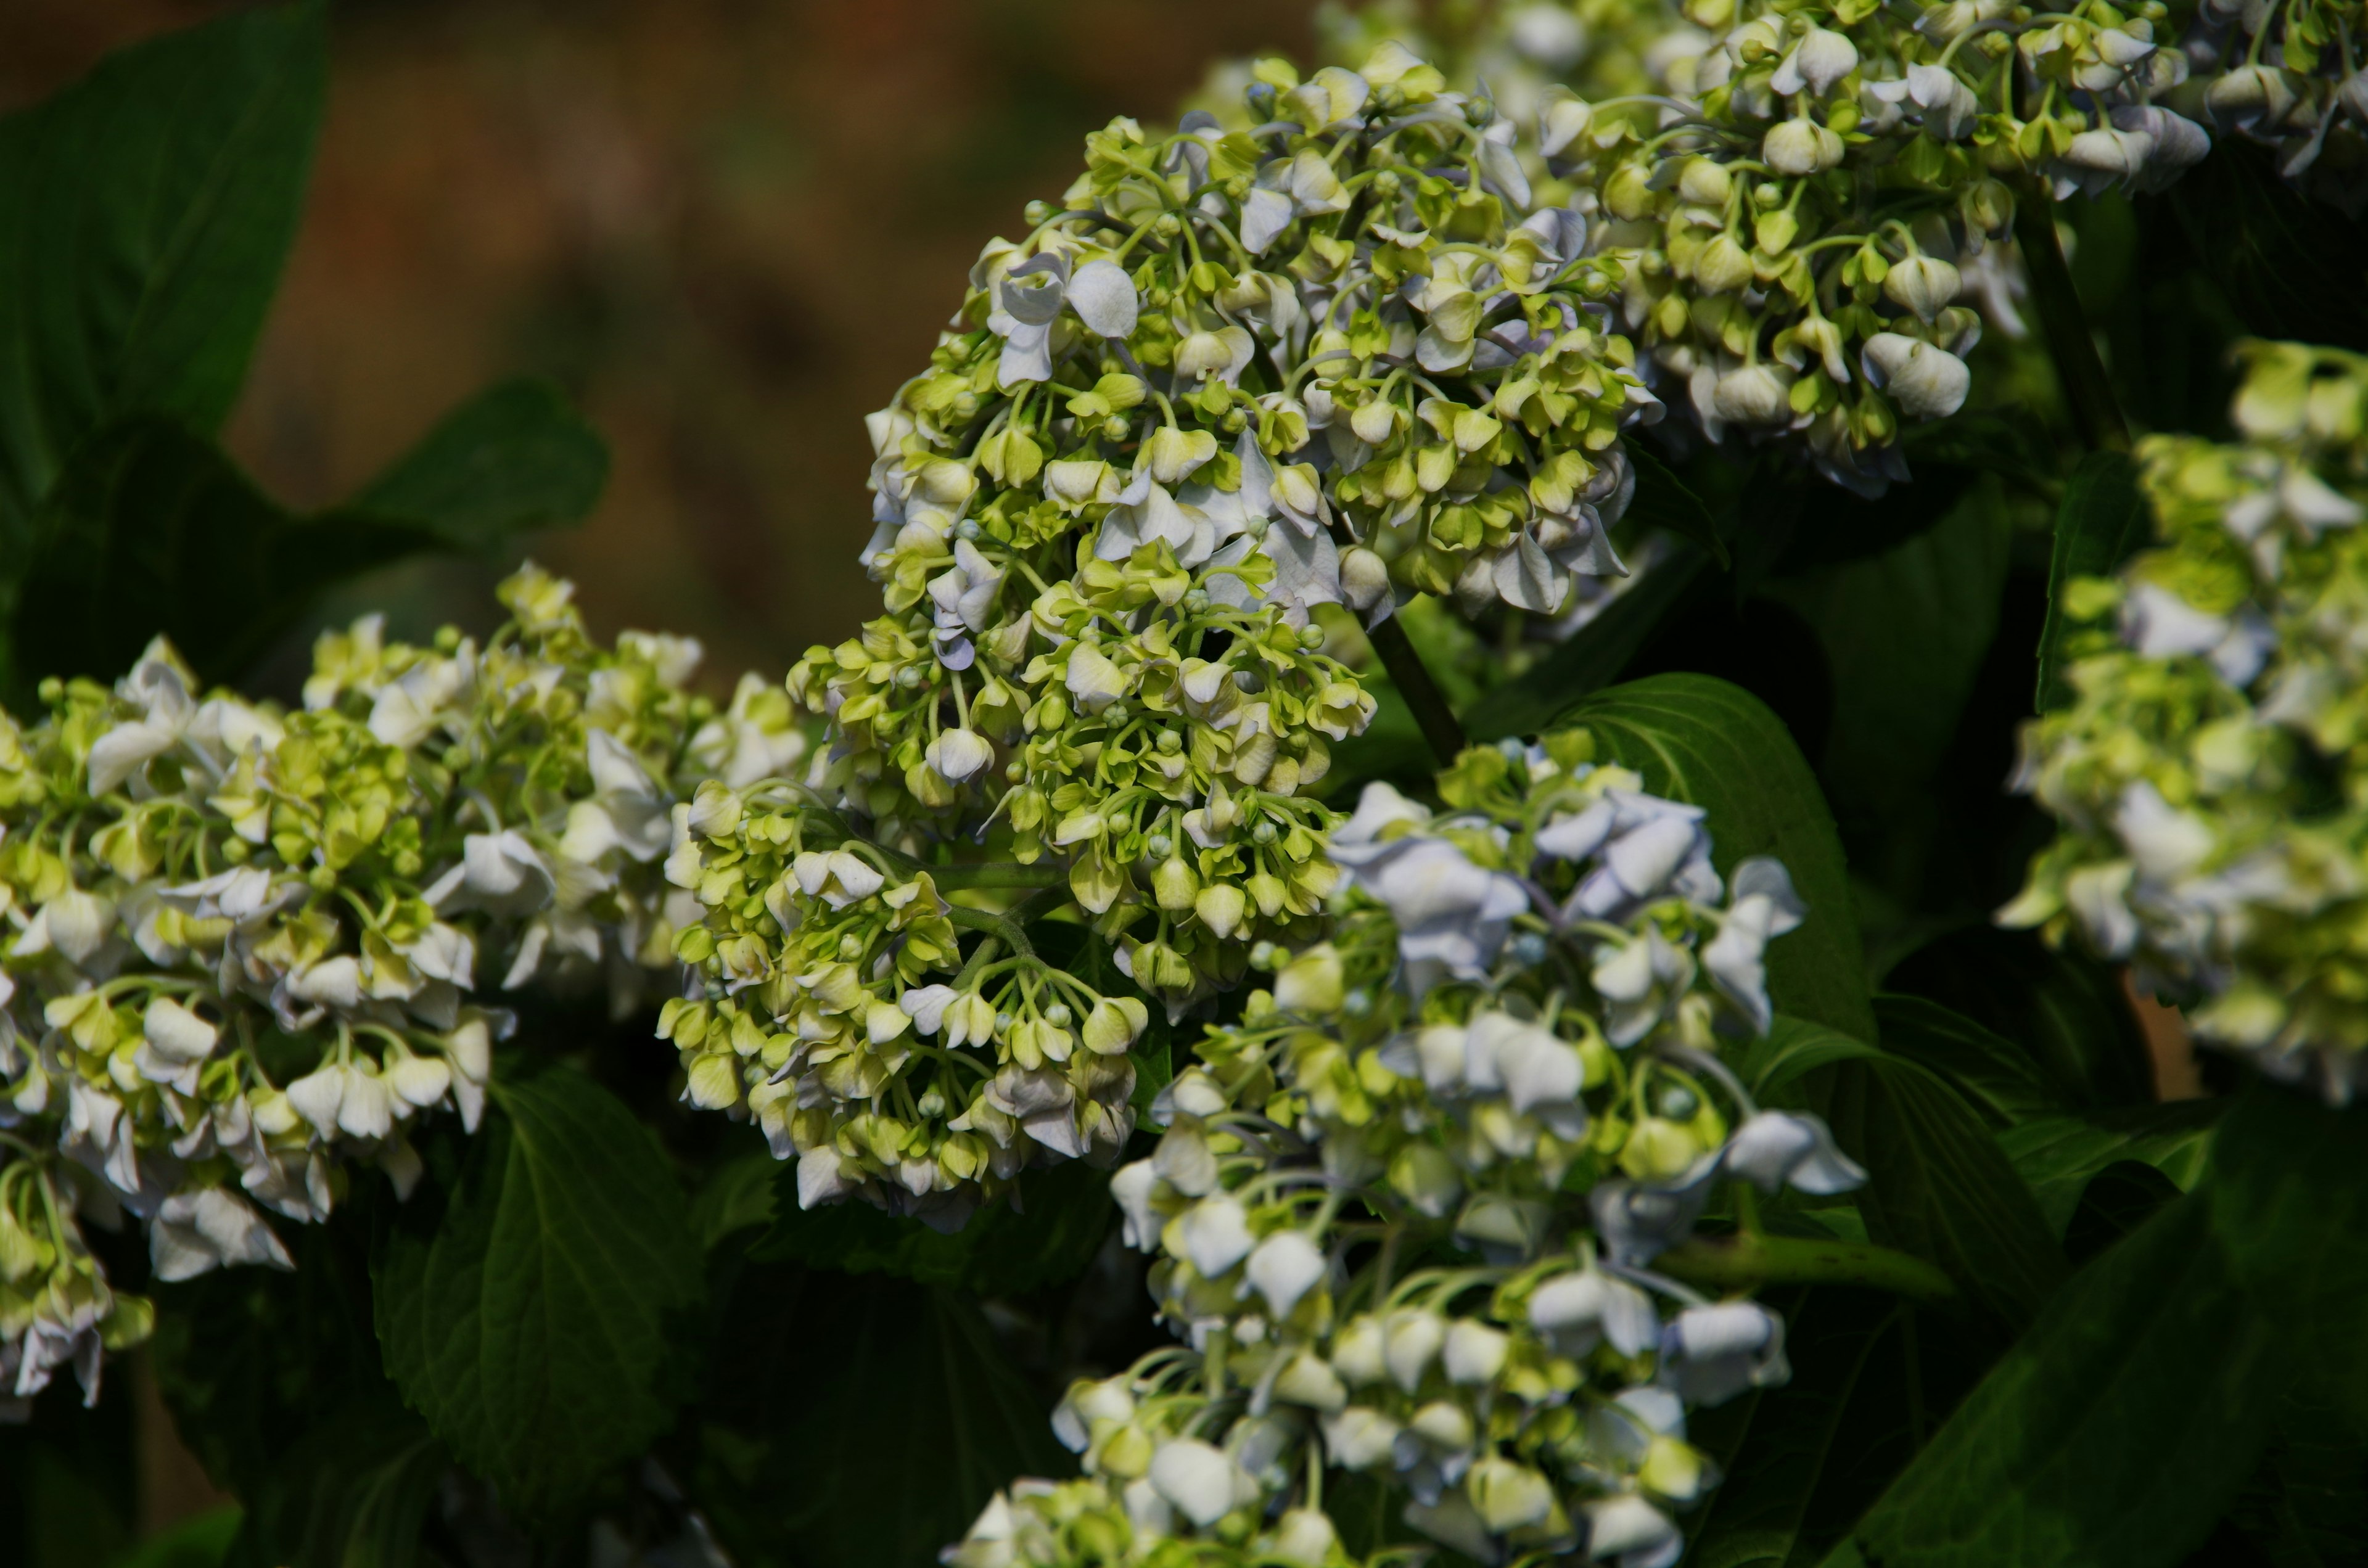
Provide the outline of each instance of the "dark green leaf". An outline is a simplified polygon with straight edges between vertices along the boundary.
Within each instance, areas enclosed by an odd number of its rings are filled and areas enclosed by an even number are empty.
[[[1780,1568],[1816,1562],[1867,1506],[1914,1448],[1916,1438],[1897,1364],[1903,1353],[1897,1301],[1873,1292],[1828,1289],[1783,1304],[1792,1376],[1786,1383],[1697,1415],[1690,1424],[1690,1438],[1711,1451],[1728,1473],[1690,1524],[1691,1540],[1685,1561],[1696,1568]]]
[[[973,1214],[962,1229],[946,1233],[860,1203],[842,1203],[811,1210],[799,1208],[792,1164],[781,1165],[777,1178],[772,1227],[751,1246],[750,1256],[854,1274],[884,1273],[930,1285],[960,1287],[984,1297],[1019,1295],[1073,1278],[1087,1267],[1115,1219],[1107,1174],[1076,1161],[1022,1174],[1020,1187],[1024,1213],[1007,1201]]]
[[[1816,633],[1832,682],[1832,720],[1817,765],[1855,868],[1886,886],[1912,886],[1920,869],[1918,849],[1940,806],[1926,784],[1946,752],[1997,628],[2009,561],[2009,534],[1998,482],[1989,478],[1967,486],[1938,523],[1876,554],[1788,575],[1760,590],[1794,611]]]
[[[690,1203],[690,1221],[702,1249],[712,1249],[726,1239],[748,1230],[770,1226],[774,1219],[775,1187],[782,1165],[760,1144],[728,1160],[711,1172]]]
[[[2273,150],[2234,136],[2217,138],[2211,155],[2158,199],[2173,211],[2187,236],[2191,260],[2224,292],[2248,333],[2263,337],[2294,339],[2368,351],[2368,220],[2346,214],[2331,203],[2302,195],[2275,171]]]
[[[2134,1568],[2172,1563],[2201,1541],[2244,1480],[2266,1438],[2280,1368],[2273,1330],[2252,1310],[2214,1232],[2208,1200],[2199,1192],[2174,1204],[2075,1278],[1827,1561],[1830,1568],[1916,1564],[1919,1568],[2083,1568],[2101,1562]]]
[[[2069,949],[2051,949],[2032,933],[2001,930],[1986,924],[1961,929],[1927,945],[1894,967],[1884,979],[1886,990],[1922,995],[1951,1008],[2026,1051],[2064,1101],[2083,1111],[2150,1105],[2155,1101],[2150,1054],[2114,970]]]
[[[731,1358],[718,1365],[674,1468],[735,1560],[749,1566],[793,1563],[799,1568],[861,1568],[932,1562],[939,1548],[960,1538],[995,1491],[1019,1476],[1072,1474],[1075,1464],[1049,1434],[1050,1403],[1029,1389],[975,1307],[957,1294],[878,1275],[850,1278],[769,1265],[752,1267],[730,1303]]]
[[[1926,998],[1894,993],[1878,993],[1873,1001],[1884,1050],[1914,1060],[1942,1074],[1993,1126],[2001,1130],[2032,1119],[2062,1114],[2069,1109],[2026,1050],[1964,1017]]]
[[[1885,1056],[1837,1062],[1831,1069],[1825,1110],[1838,1142],[1869,1171],[1869,1182],[1855,1194],[1871,1239],[1928,1259],[1947,1272],[1964,1294],[2011,1331],[2023,1327],[2061,1284],[2066,1269],[2055,1241],[2029,1190],[2000,1152],[1975,1110],[1945,1080],[1915,1062]]]
[[[365,1242],[382,1192],[373,1184],[354,1190],[333,1225],[280,1227],[297,1267],[291,1274],[248,1268],[223,1270],[159,1290],[159,1331],[153,1346],[158,1380],[179,1433],[215,1480],[248,1506],[224,1562],[234,1568],[410,1568],[431,1488],[449,1462],[417,1415],[406,1410],[383,1375],[371,1322]]]
[[[2159,1170],[2180,1189],[2191,1189],[2203,1171],[2215,1122],[2226,1105],[2216,1100],[2191,1100],[2130,1109],[2032,1120],[1998,1133],[1999,1146],[2030,1187],[2052,1230],[2060,1234],[2067,1225],[2088,1185],[2098,1173],[2118,1161],[2138,1161]]]
[[[1624,448],[1635,477],[1634,490],[1622,522],[1639,532],[1655,528],[1664,529],[1695,545],[1724,570],[1731,567],[1731,558],[1707,505],[1656,454],[1642,442],[1631,440]]]
[[[2182,1188],[2156,1167],[2132,1159],[2111,1163],[2089,1181],[2063,1235],[2063,1250],[2073,1267],[2079,1267],[2139,1228],[2156,1213],[2182,1197]]]
[[[150,638],[162,631],[208,681],[232,678],[289,627],[321,589],[352,574],[443,542],[421,525],[349,515],[303,518],[290,515],[260,493],[211,443],[162,418],[135,418],[114,425],[82,446],[42,510],[12,626],[21,687],[46,674],[110,677],[131,665]]]
[[[441,1207],[416,1198],[386,1236],[376,1270],[376,1319],[390,1377],[461,1461],[493,1484],[511,1512],[541,1520],[564,1514],[609,1468],[642,1450],[668,1420],[677,1393],[671,1336],[702,1295],[701,1257],[683,1198],[657,1142],[625,1106],[581,1072],[559,1067],[495,1085],[498,1110],[474,1138],[456,1186]]]
[[[137,1524],[138,1449],[131,1401],[116,1382],[127,1370],[119,1363],[108,1367],[108,1395],[95,1408],[85,1409],[70,1372],[31,1401],[30,1417],[20,1423],[0,1424],[0,1562],[33,1568],[82,1568],[111,1561],[132,1543]]]
[[[1748,856],[1772,855],[1783,862],[1809,912],[1803,926],[1771,944],[1769,960],[1770,990],[1779,1010],[1868,1040],[1874,1030],[1843,858],[1829,812],[1814,777],[1782,722],[1759,699],[1727,682],[1692,674],[1670,674],[1623,684],[1591,695],[1567,715],[1570,724],[1585,726],[1597,739],[1600,758],[1634,768],[1650,792],[1705,807],[1713,837],[1714,863],[1723,875]]]
[[[2315,1379],[2297,1378],[2279,1407],[2269,1449],[2232,1508],[2223,1529],[2248,1541],[2256,1559],[2272,1568],[2335,1568],[2368,1562],[2368,1426],[2352,1419]]]
[[[423,1524],[450,1460],[419,1416],[405,1409],[391,1389],[381,1388],[331,1409],[289,1452],[280,1468],[250,1494],[242,1528],[223,1560],[226,1568],[416,1568]]]
[[[2062,604],[2066,587],[2073,578],[2109,575],[2148,540],[2152,528],[2151,513],[2138,486],[2136,466],[2126,453],[2099,449],[2086,454],[2067,483],[2056,513],[2051,558],[2046,614],[2040,644],[2038,682],[2034,701],[2042,713],[2066,705],[2073,695],[2062,674],[2071,655],[2066,647],[2073,628]]]
[[[1882,1051],[1819,1024],[1779,1014],[1767,1037],[1748,1042],[1729,1058],[1753,1096],[1796,1104],[1803,1091],[1793,1086],[1808,1074],[1837,1062],[1881,1058]]]
[[[2239,1280],[2255,1294],[2262,1312],[2291,1340],[2312,1379],[2358,1424],[2368,1427],[2368,1342],[2359,1331],[2363,1302],[2368,1302],[2368,1116],[2357,1108],[2331,1110],[2310,1094],[2257,1080],[2233,1104],[2214,1136],[2207,1187],[2215,1227]]]
[[[1706,561],[1698,550],[1680,547],[1651,567],[1595,616],[1522,674],[1484,696],[1463,718],[1468,735],[1476,742],[1535,733],[1548,727],[1577,700],[1615,678],[1670,608],[1699,576]]]
[[[540,379],[518,379],[495,385],[450,413],[420,443],[348,504],[348,510],[424,526],[456,547],[480,552],[498,548],[512,535],[535,528],[578,521],[591,510],[605,483],[609,459],[605,443],[556,386]]]
[[[161,413],[211,433],[232,407],[297,226],[326,82],[323,5],[260,7],[126,50],[106,60],[86,80],[0,126],[0,564],[16,558],[36,508],[83,437],[122,415]]]

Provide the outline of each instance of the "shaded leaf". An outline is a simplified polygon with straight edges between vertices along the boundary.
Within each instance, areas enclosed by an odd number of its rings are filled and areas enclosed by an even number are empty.
[[[478,551],[495,550],[521,530],[581,520],[596,504],[606,481],[609,460],[605,443],[556,385],[540,379],[521,378],[492,386],[452,411],[411,450],[352,500],[345,509],[379,517],[421,524],[457,548]]]
[[[1854,866],[1884,885],[1912,889],[1920,870],[1920,846],[1941,806],[1926,785],[1947,751],[1997,628],[2009,562],[2009,532],[1998,481],[1987,479],[1964,487],[1938,523],[1874,555],[1786,575],[1760,591],[1793,610],[1816,631],[1832,683],[1832,719],[1816,765]]]
[[[771,1227],[750,1247],[750,1256],[854,1274],[883,1273],[933,1286],[960,1287],[985,1297],[1019,1295],[1075,1278],[1085,1270],[1116,1218],[1107,1173],[1075,1161],[1023,1173],[1019,1186],[1024,1212],[1007,1201],[976,1212],[961,1230],[942,1233],[909,1217],[894,1216],[860,1202],[842,1202],[810,1210],[799,1208],[793,1163],[778,1167]]]
[[[1903,1352],[1899,1303],[1875,1292],[1823,1289],[1783,1303],[1790,1381],[1693,1417],[1689,1437],[1713,1454],[1726,1473],[1691,1521],[1687,1562],[1698,1568],[1774,1568],[1816,1562],[1883,1488],[1917,1442],[1897,1362]]]
[[[1049,1433],[1050,1404],[1022,1380],[975,1307],[959,1294],[876,1274],[851,1278],[764,1264],[750,1266],[722,1315],[734,1346],[679,1437],[672,1467],[734,1559],[750,1568],[872,1568],[876,1564],[924,1564],[963,1532],[996,1490],[1021,1475],[1062,1476],[1076,1466]]]
[[[50,674],[111,678],[132,664],[152,636],[164,633],[208,681],[231,679],[292,624],[320,590],[342,579],[441,542],[421,525],[351,516],[294,517],[264,495],[211,443],[162,418],[136,418],[114,425],[84,446],[42,510],[12,625],[20,686]]]
[[[1931,1067],[1948,1079],[1995,1128],[2005,1129],[2032,1119],[2064,1114],[2069,1108],[2026,1051],[1981,1025],[1929,999],[1896,993],[1878,993],[1873,1000],[1884,1049]]]
[[[775,1186],[782,1165],[760,1143],[712,1168],[690,1202],[690,1223],[703,1251],[712,1249],[721,1242],[749,1230],[770,1226],[774,1219]]]
[[[2011,1329],[2025,1324],[2062,1280],[2065,1269],[2052,1235],[2028,1188],[1993,1142],[1979,1114],[1948,1080],[1923,1065],[1814,1023],[1780,1016],[1769,1036],[1733,1056],[1734,1066],[1756,1098],[1775,1106],[1812,1110],[1827,1118],[1841,1147],[1868,1170],[1869,1179],[1853,1196],[1871,1240],[1913,1254],[1943,1268],[1964,1294]]]
[[[359,1394],[330,1411],[290,1449],[281,1466],[248,1494],[240,1530],[221,1561],[226,1568],[415,1568],[426,1517],[450,1460],[424,1422],[403,1405],[391,1388]]]
[[[2297,1378],[2280,1404],[2269,1449],[2231,1509],[2224,1529],[2243,1539],[2270,1568],[2332,1568],[2368,1561],[2368,1426],[2351,1418],[2315,1379]]]
[[[2214,1235],[2207,1199],[2201,1192],[2180,1200],[2074,1278],[1827,1560],[1828,1566],[1890,1564],[2065,1568],[2106,1562],[2135,1568],[2172,1563],[2204,1537],[2242,1483],[2267,1437],[2278,1366],[2273,1333],[2251,1307]]]
[[[1698,578],[1706,562],[1699,550],[1679,548],[1644,572],[1643,576],[1527,670],[1485,695],[1463,718],[1468,735],[1474,743],[1540,733],[1580,699],[1614,680],[1673,605]]]
[[[2255,1080],[2230,1108],[2214,1137],[2209,1176],[2203,1189],[2211,1200],[2214,1223],[2238,1278],[2255,1294],[2261,1310],[2289,1340],[2316,1383],[2356,1424],[2368,1427],[2368,1346],[2360,1332],[2362,1302],[2368,1302],[2368,1114],[2328,1108],[2313,1095]]]
[[[2137,1161],[2157,1169],[2181,1190],[2191,1189],[2203,1173],[2210,1148],[2213,1127],[2226,1106],[2220,1100],[2191,1100],[2077,1117],[2059,1117],[2029,1121],[2000,1132],[1997,1138],[2006,1156],[2026,1181],[2053,1231],[2063,1233],[2089,1185],[2098,1173],[2119,1161]]]
[[[2006,931],[1985,924],[1957,930],[1921,948],[1892,968],[1884,980],[1886,990],[1920,995],[1938,1002],[2024,1049],[2063,1101],[2083,1111],[2152,1105],[2155,1100],[2150,1053],[2114,971],[2071,949],[2052,949],[2029,931]]]
[[[1716,865],[1723,876],[1748,856],[1773,855],[1784,863],[1809,913],[1802,926],[1770,946],[1770,994],[1780,1010],[1867,1040],[1874,1031],[1841,850],[1823,795],[1785,727],[1763,703],[1736,686],[1707,676],[1670,673],[1595,692],[1571,711],[1567,720],[1595,735],[1600,760],[1618,762],[1639,772],[1648,791],[1706,808]]]
[[[672,1333],[702,1295],[701,1259],[682,1196],[655,1140],[625,1106],[581,1072],[556,1068],[495,1085],[499,1111],[474,1137],[456,1185],[440,1206],[416,1198],[385,1237],[376,1267],[376,1319],[389,1376],[458,1459],[498,1489],[507,1508],[528,1518],[551,1519],[575,1505],[609,1468],[642,1450],[668,1420],[676,1399]]]
[[[1882,1051],[1818,1023],[1778,1014],[1768,1035],[1729,1051],[1729,1061],[1755,1097],[1795,1103],[1803,1094],[1794,1085],[1817,1070],[1838,1062],[1880,1058]]]
[[[2158,199],[2179,220],[2192,262],[2218,287],[2248,333],[2258,336],[2302,340],[2368,351],[2368,220],[2347,215],[2328,201],[2305,197],[2275,172],[2273,150],[2234,136],[2217,137],[2211,155]]]
[[[2135,1160],[2119,1160],[2108,1165],[2089,1180],[2062,1236],[2065,1255],[2077,1268],[2142,1226],[2155,1213],[2182,1197],[2182,1188],[2156,1167]]]
[[[1824,1108],[1839,1144],[1867,1169],[1870,1180],[1855,1194],[1871,1239],[1928,1259],[1947,1272],[1964,1293],[2011,1331],[2027,1324],[2065,1278],[2065,1262],[2035,1201],[1971,1105],[1939,1075],[1913,1062],[1884,1055],[1837,1062],[1832,1068]]]
[[[326,83],[324,6],[261,7],[124,50],[106,59],[85,80],[0,124],[0,563],[15,558],[33,513],[84,437],[122,415],[156,413],[211,433],[232,407],[297,227]]]
[[[2106,449],[2086,453],[2066,485],[2055,522],[2045,617],[2039,650],[2038,683],[2033,700],[2043,713],[2066,705],[2073,696],[2063,672],[2073,654],[2066,647],[2073,628],[2062,603],[2066,586],[2077,577],[2111,575],[2149,540],[2152,529],[2151,512],[2138,485],[2136,465],[2127,454]]]
[[[1692,544],[1724,570],[1731,567],[1731,558],[1709,507],[1662,459],[1641,441],[1631,440],[1623,448],[1635,477],[1634,490],[1622,522],[1640,532],[1660,528]]]

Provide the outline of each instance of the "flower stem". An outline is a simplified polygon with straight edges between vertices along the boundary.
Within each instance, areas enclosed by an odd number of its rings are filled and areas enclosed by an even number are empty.
[[[1713,1290],[1732,1290],[1774,1284],[1814,1283],[1859,1285],[1916,1299],[1935,1300],[1955,1295],[1955,1287],[1944,1273],[1926,1261],[1886,1247],[1844,1241],[1740,1233],[1718,1237],[1698,1236],[1656,1257],[1655,1267],[1676,1278]]]
[[[1468,743],[1463,727],[1407,637],[1401,620],[1395,615],[1364,630],[1367,641],[1408,707],[1440,767],[1451,766]],[[1357,542],[1340,517],[1330,517],[1328,530],[1343,553]]]
[[[1440,767],[1450,766],[1467,744],[1463,730],[1411,642],[1399,619],[1395,616],[1365,630],[1367,638],[1401,697],[1406,700]]]
[[[2027,182],[2018,194],[2015,222],[2016,236],[2030,277],[2033,298],[2060,385],[2085,443],[2093,449],[2128,450],[2131,443],[2128,428],[2097,351],[2055,233],[2053,202],[2040,186]]]

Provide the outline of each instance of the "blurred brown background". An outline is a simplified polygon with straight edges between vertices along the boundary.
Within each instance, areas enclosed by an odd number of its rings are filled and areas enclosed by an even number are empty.
[[[331,97],[305,225],[229,437],[239,458],[286,501],[320,506],[354,490],[457,400],[501,375],[541,370],[568,385],[611,443],[615,468],[601,508],[584,528],[534,541],[535,555],[576,578],[597,630],[640,626],[695,632],[709,643],[711,679],[750,666],[777,674],[811,642],[845,636],[877,603],[853,556],[867,532],[865,414],[921,366],[982,243],[1020,231],[1027,199],[1057,196],[1075,175],[1083,133],[1119,113],[1161,119],[1218,58],[1265,50],[1305,56],[1314,0],[343,0],[336,6]],[[65,85],[110,48],[231,8],[216,0],[7,0],[0,6],[0,110]],[[414,636],[447,617],[482,622],[487,573],[450,564],[401,571],[345,596],[333,612],[383,603]]]

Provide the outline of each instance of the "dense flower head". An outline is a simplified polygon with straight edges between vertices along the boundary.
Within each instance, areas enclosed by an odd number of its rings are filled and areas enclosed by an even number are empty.
[[[1644,793],[1634,773],[1589,762],[1590,737],[1576,731],[1539,746],[1471,750],[1441,779],[1442,814],[1373,785],[1332,845],[1350,881],[1331,938],[1294,953],[1260,952],[1275,977],[1156,1098],[1157,1148],[1113,1178],[1127,1241],[1156,1256],[1150,1281],[1165,1319],[1186,1342],[1113,1379],[1074,1386],[1053,1424],[1087,1474],[1063,1488],[1030,1483],[999,1499],[945,1560],[959,1566],[1220,1561],[1238,1551],[1315,1565],[1341,1560],[1311,1477],[1321,1468],[1373,1473],[1401,1492],[1411,1528],[1484,1563],[1582,1550],[1641,1568],[1673,1562],[1681,1544],[1674,1518],[1714,1481],[1713,1465],[1685,1440],[1686,1411],[1784,1378],[1782,1320],[1754,1301],[1706,1300],[1651,1267],[1688,1234],[1723,1181],[1833,1195],[1862,1179],[1816,1118],[1758,1109],[1718,1057],[1722,1045],[1768,1027],[1763,950],[1804,914],[1781,865],[1760,858],[1717,874],[1700,811]]]
[[[1535,207],[1513,124],[1394,44],[1354,71],[1329,67],[1304,82],[1281,62],[1261,62],[1244,97],[1247,128],[1228,131],[1203,113],[1165,136],[1121,119],[1088,139],[1087,173],[1020,243],[991,243],[932,364],[874,418],[876,531],[864,555],[890,611],[848,642],[808,655],[791,687],[834,725],[830,782],[881,842],[905,851],[985,828],[1008,835],[1018,858],[1065,860],[1078,903],[1113,931],[1144,921],[1163,934],[1128,938],[1176,956],[1144,983],[1176,997],[1224,978],[1224,947],[1282,936],[1324,896],[1256,835],[1321,819],[1279,807],[1324,778],[1331,744],[1362,730],[1372,704],[1306,620],[1311,606],[1339,602],[1378,619],[1406,592],[1455,592],[1553,610],[1580,574],[1620,571],[1607,535],[1630,485],[1618,432],[1657,406],[1629,370],[1629,348],[1565,275],[1586,241],[1586,222],[1567,207]],[[1184,870],[1161,871],[1191,855],[1233,857],[1238,867],[1189,867],[1197,881],[1278,881],[1247,915],[1179,905]]]
[[[299,711],[206,692],[161,640],[115,685],[45,682],[46,714],[30,727],[0,714],[0,1115],[10,1161],[0,1174],[0,1290],[11,1290],[0,1333],[17,1395],[32,1392],[85,1330],[116,1341],[106,1287],[74,1228],[73,1211],[129,1210],[146,1223],[156,1278],[180,1280],[225,1262],[288,1263],[260,1210],[306,1222],[328,1216],[355,1162],[377,1165],[406,1194],[421,1171],[407,1131],[423,1114],[448,1108],[476,1128],[507,1013],[478,998],[538,981],[605,983],[621,1007],[673,960],[673,928],[700,912],[660,876],[675,790],[706,767],[789,764],[804,749],[787,700],[747,687],[723,713],[685,689],[700,654],[696,642],[628,631],[613,652],[592,643],[563,583],[529,566],[500,588],[511,619],[483,646],[450,629],[426,647],[388,641],[377,617],[321,638]]]
[[[2063,835],[2035,860],[2027,890],[2001,917],[2061,933],[2078,928],[2105,955],[2133,961],[2146,981],[2183,1003],[2201,1039],[2249,1052],[2267,1072],[2315,1079],[2339,1101],[2355,1091],[2368,1059],[2368,954],[2360,935],[2368,886],[2368,358],[2297,344],[2245,345],[2246,375],[2232,413],[2241,440],[2226,446],[2188,437],[2149,437],[2138,452],[2157,538],[2112,579],[2074,579],[2062,607],[2082,628],[2067,674],[2073,700],[2027,728],[2020,783],[2062,823]]]

